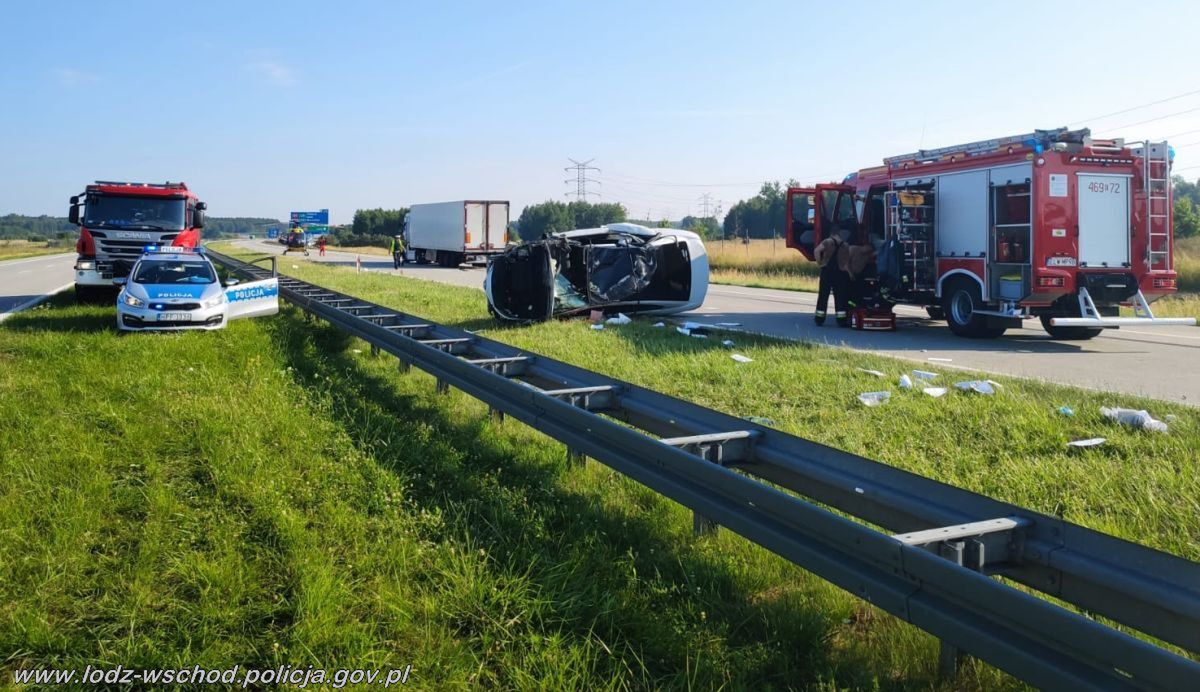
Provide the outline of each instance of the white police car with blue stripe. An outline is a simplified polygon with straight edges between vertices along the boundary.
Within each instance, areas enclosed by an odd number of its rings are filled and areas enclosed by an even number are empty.
[[[230,320],[270,315],[278,312],[278,280],[274,278],[241,284],[236,279],[222,285],[212,263],[201,249],[148,246],[127,277],[113,281],[122,288],[117,298],[117,329],[128,331],[207,330],[223,328]]]

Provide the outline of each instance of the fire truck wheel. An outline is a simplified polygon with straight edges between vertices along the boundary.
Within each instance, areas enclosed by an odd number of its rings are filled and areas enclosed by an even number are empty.
[[[1097,328],[1054,326],[1049,323],[1053,316],[1043,314],[1040,318],[1042,325],[1045,330],[1052,338],[1060,340],[1089,340],[1099,335],[1104,330]]]
[[[943,293],[942,311],[952,332],[956,335],[971,338],[993,338],[1001,334],[1004,330],[997,331],[988,327],[987,317],[976,312],[983,304],[978,284],[968,280],[960,280],[952,283]]]
[[[941,306],[926,306],[926,312],[930,318],[936,320],[940,320],[945,318],[945,312]]]

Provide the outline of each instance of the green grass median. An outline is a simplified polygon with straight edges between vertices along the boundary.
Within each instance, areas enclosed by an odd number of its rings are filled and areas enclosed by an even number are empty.
[[[726,531],[707,539],[692,538],[689,512],[593,462],[583,471],[566,466],[562,446],[512,420],[491,424],[485,406],[458,392],[439,397],[428,375],[398,373],[394,362],[319,322],[306,323],[295,310],[212,333],[117,335],[111,308],[75,307],[69,293],[0,326],[0,648],[4,670],[33,665],[79,666],[98,661],[132,665],[413,667],[411,683],[426,689],[473,687],[587,689],[701,688],[1018,689],[1020,684],[986,666],[971,662],[955,684],[936,683],[936,641]],[[768,417],[784,430],[1199,560],[1196,449],[1200,447],[1200,418],[1193,409],[1009,379],[994,397],[952,392],[941,399],[895,389],[903,362],[836,349],[738,337],[736,351],[755,360],[739,365],[717,339],[693,340],[645,321],[595,332],[579,321],[504,329],[487,319],[480,291],[293,260],[284,271],[321,284],[738,415]],[[1100,404],[1132,406],[1177,416],[1166,435],[1117,428],[1099,417]],[[867,409],[854,398],[862,390],[893,389],[890,403]],[[1068,453],[1067,440],[1100,435],[1110,442],[1083,454]],[[968,378],[943,370],[937,385]],[[884,371],[886,380],[858,371],[860,367]]]

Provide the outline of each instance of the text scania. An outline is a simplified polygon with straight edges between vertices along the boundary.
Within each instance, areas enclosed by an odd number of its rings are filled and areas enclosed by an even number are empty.
[[[13,681],[18,685],[71,685],[76,683],[118,685],[221,685],[227,687],[254,688],[266,686],[285,686],[303,689],[311,685],[324,685],[339,689],[348,685],[379,685],[385,688],[407,684],[412,668],[411,664],[399,669],[341,669],[327,670],[311,666],[303,667],[283,666],[268,669],[246,668],[237,665],[227,669],[209,669],[198,666],[176,669],[139,669],[120,666],[113,668],[94,668],[90,665],[80,674],[78,670],[60,669],[27,669],[13,671]]]

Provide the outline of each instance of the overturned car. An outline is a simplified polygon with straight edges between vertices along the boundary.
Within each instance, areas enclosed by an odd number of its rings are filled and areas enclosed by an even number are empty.
[[[696,232],[673,229],[652,229],[634,224],[616,223],[597,228],[559,233],[512,247],[489,261],[484,287],[490,312],[501,320],[533,322],[598,310],[610,313],[672,314],[695,309],[702,304],[707,291],[709,270],[706,249]]]

